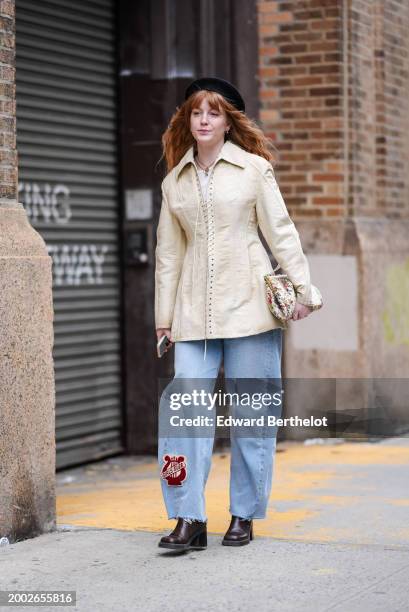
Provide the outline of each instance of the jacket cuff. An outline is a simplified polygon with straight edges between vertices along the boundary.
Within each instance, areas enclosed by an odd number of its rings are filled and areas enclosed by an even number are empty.
[[[301,285],[295,288],[296,292],[296,300],[301,304],[305,305],[309,307],[313,310],[319,310],[323,305],[323,301],[322,296],[318,288],[312,284],[307,288]]]

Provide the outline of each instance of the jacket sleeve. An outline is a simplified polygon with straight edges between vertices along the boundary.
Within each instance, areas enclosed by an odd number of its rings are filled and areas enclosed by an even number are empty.
[[[282,269],[286,273],[293,284],[296,292],[297,302],[309,306],[313,309],[319,309],[323,304],[321,294],[317,287],[311,284],[309,264],[301,246],[299,234],[289,214],[274,175],[273,166],[269,163],[261,172],[256,210],[259,226],[274,257]]]
[[[185,233],[176,216],[171,212],[162,181],[162,201],[156,236],[157,242],[155,253],[155,328],[171,328],[178,285],[186,249],[186,238]]]

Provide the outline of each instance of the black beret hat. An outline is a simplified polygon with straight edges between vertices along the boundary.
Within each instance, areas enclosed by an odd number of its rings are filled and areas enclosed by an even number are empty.
[[[185,101],[194,93],[204,89],[216,92],[220,94],[229,102],[239,110],[245,112],[245,104],[243,99],[238,90],[229,82],[223,79],[214,77],[215,78],[201,78],[194,81],[188,86],[185,92]]]

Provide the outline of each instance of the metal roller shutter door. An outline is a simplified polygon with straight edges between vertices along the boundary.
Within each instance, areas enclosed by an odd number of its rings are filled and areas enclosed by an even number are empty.
[[[113,454],[122,450],[122,419],[121,398],[119,205],[117,177],[116,74],[115,57],[114,4],[113,0],[16,0],[16,62],[17,144],[19,155],[19,199],[24,204],[32,224],[44,238],[53,261],[55,326],[56,416],[57,466],[63,467]]]

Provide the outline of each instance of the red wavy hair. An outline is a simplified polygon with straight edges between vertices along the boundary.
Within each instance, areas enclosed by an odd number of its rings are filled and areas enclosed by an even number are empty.
[[[267,137],[255,121],[249,118],[245,113],[238,110],[219,93],[207,90],[200,90],[188,98],[176,111],[171,118],[168,126],[161,139],[163,152],[159,162],[165,157],[168,173],[177,165],[185,153],[193,145],[197,144],[190,130],[190,119],[192,110],[199,107],[203,100],[207,99],[209,106],[213,109],[226,114],[226,119],[231,124],[228,139],[247,151],[263,157],[272,163],[276,159],[272,152],[278,153],[271,139]]]

